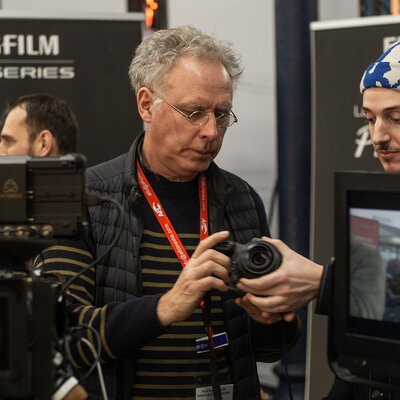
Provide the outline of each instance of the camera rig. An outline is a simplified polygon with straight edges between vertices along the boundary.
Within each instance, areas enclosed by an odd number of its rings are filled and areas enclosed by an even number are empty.
[[[21,268],[27,260],[47,246],[51,240],[57,237],[75,237],[85,224],[84,183],[85,157],[79,154],[71,154],[67,156],[43,158],[33,158],[25,156],[0,157],[0,268],[5,269]]]
[[[86,225],[84,181],[85,157],[79,154],[71,154],[66,156],[45,158],[33,158],[24,156],[10,157],[0,157],[0,399],[16,398],[49,400],[54,395],[60,383],[70,381],[73,377],[65,358],[66,330],[66,322],[63,305],[59,298],[60,284],[55,281],[38,278],[31,269],[28,260],[53,243],[55,238],[75,238]]]

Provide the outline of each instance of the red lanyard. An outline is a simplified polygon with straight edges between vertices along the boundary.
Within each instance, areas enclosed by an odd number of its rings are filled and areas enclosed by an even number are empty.
[[[138,161],[136,164],[138,170],[137,175],[139,184],[153,212],[164,232],[180,262],[183,268],[189,260],[189,256],[174,228],[151,185],[147,179]],[[208,235],[208,208],[207,183],[204,174],[200,174],[198,180],[200,211],[200,240],[205,239]]]
[[[169,241],[183,268],[188,263],[189,257],[187,252],[177,234],[171,222],[165,212],[159,199],[145,175],[138,161],[137,162],[137,173],[139,185],[164,232]],[[213,330],[210,319],[210,296],[208,292],[207,296],[208,301],[202,300],[200,306],[203,312],[204,323],[208,338],[209,347],[211,375],[213,391],[215,399],[222,399],[218,379],[218,370],[214,347],[213,334]],[[207,183],[204,174],[200,174],[198,178],[198,184],[200,211],[200,241],[208,237],[208,204]]]

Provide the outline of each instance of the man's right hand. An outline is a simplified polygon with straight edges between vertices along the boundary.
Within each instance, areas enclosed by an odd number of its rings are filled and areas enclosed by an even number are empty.
[[[189,317],[200,303],[206,292],[213,289],[223,292],[228,290],[230,263],[229,257],[213,249],[221,241],[226,240],[229,236],[228,230],[216,233],[201,241],[188,262],[182,271],[174,286],[160,298],[157,308],[157,314],[160,321],[163,326],[167,326],[175,322],[183,321]]]

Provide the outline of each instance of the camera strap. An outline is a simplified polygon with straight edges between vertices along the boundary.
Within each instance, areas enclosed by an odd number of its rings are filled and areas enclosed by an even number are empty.
[[[139,161],[136,161],[138,182],[141,189],[148,203],[165,234],[171,245],[183,269],[189,260],[189,256],[166,213],[159,199],[141,168]],[[213,330],[211,322],[211,297],[208,292],[200,304],[202,311],[204,326],[207,334],[209,346],[210,368],[211,380],[214,400],[222,400],[221,390],[218,380],[218,369],[213,336]],[[208,202],[207,183],[205,175],[201,173],[198,177],[198,183],[200,214],[199,228],[200,234],[200,241],[208,237]]]
[[[218,377],[218,370],[217,359],[215,350],[213,329],[211,322],[211,296],[209,292],[204,296],[204,299],[201,304],[204,326],[207,334],[209,346],[210,372],[212,388],[214,400],[222,400],[221,388]]]

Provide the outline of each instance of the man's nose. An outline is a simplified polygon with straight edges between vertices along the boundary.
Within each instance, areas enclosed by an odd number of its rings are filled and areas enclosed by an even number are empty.
[[[209,141],[214,140],[218,137],[219,133],[219,129],[218,127],[216,118],[214,113],[210,111],[209,116],[209,117],[205,124],[202,127],[202,135],[205,137],[209,138]]]
[[[378,118],[375,123],[372,129],[370,129],[371,141],[372,139],[373,144],[377,145],[381,143],[389,142],[391,138],[390,131],[390,129],[387,122],[382,119]]]

